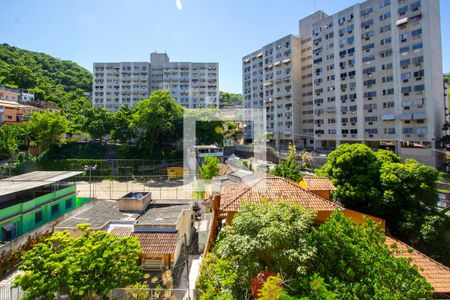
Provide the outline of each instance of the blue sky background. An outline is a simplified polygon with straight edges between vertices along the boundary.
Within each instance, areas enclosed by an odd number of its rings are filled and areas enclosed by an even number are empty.
[[[330,14],[362,1],[350,0],[260,0],[181,0],[184,8],[178,11],[175,0],[0,0],[0,42],[30,50],[44,52],[53,56],[74,61],[92,72],[92,62],[141,61],[148,61],[150,52],[155,51],[166,51],[172,61],[217,61],[220,65],[220,90],[241,93],[241,57],[264,45],[291,33],[298,34],[298,20],[312,13],[316,7]],[[443,54],[443,72],[450,72],[450,0],[440,0]]]

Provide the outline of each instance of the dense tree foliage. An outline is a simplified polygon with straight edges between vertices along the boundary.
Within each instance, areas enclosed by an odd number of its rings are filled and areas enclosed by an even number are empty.
[[[55,294],[68,295],[70,299],[95,299],[95,297],[105,297],[110,290],[135,283],[141,278],[141,272],[138,263],[140,248],[139,243],[135,237],[118,237],[113,234],[109,234],[104,231],[89,231],[89,225],[79,225],[82,235],[76,238],[71,237],[68,231],[60,232],[55,232],[52,236],[42,243],[37,244],[34,248],[26,252],[23,258],[24,260],[19,269],[25,272],[14,280],[25,291],[24,299],[55,299]]]
[[[370,298],[381,299],[418,299],[422,297],[431,295],[432,288],[424,278],[420,276],[416,267],[411,267],[409,260],[402,258],[394,258],[386,245],[384,232],[372,221],[368,219],[366,224],[357,225],[341,213],[335,212],[330,219],[313,231],[311,239],[317,249],[317,253],[315,270],[316,274],[323,278],[328,285],[328,289],[335,293],[339,298],[350,299],[366,299]]]
[[[0,128],[0,160],[10,158],[15,156],[18,152],[21,146],[25,145],[29,141],[30,127],[25,123],[21,123],[19,124],[15,124],[5,125]]]
[[[223,103],[237,105],[242,105],[243,97],[241,94],[237,94],[226,92],[220,91],[219,98],[220,102]]]
[[[89,108],[84,111],[85,119],[82,127],[82,131],[89,133],[92,139],[98,140],[102,140],[105,136],[110,134],[110,133],[113,128],[113,120],[114,114],[110,111],[102,107],[92,107],[94,108]]]
[[[204,159],[204,163],[203,165],[199,167],[199,172],[201,180],[202,179],[211,179],[219,174],[220,168],[220,163],[218,158],[213,156],[206,156]]]
[[[175,99],[171,97],[170,92],[161,90],[157,90],[152,93],[148,99],[141,100],[135,105],[133,107],[132,126],[136,126],[137,132],[138,144],[149,157],[153,154],[154,145],[160,142],[162,136],[176,135],[176,126],[181,122],[183,115],[183,108],[181,105],[177,104]]]
[[[283,177],[297,182],[302,179],[301,166],[297,163],[296,159],[297,155],[295,146],[291,145],[289,145],[289,154],[286,160],[281,161],[279,164],[277,164],[271,172],[272,175]]]
[[[450,245],[448,234],[450,221],[448,216],[436,210],[437,198],[436,182],[438,178],[438,173],[436,169],[422,165],[413,160],[406,160],[403,164],[397,155],[387,150],[372,151],[369,147],[362,144],[343,144],[330,154],[327,161],[321,170],[322,174],[330,177],[337,189],[333,197],[347,207],[385,219],[388,228],[393,234],[409,244],[414,244],[423,251],[446,264],[450,263],[448,256]]]
[[[25,50],[5,44],[0,44],[0,85],[8,85],[14,87],[28,89],[36,94],[36,100],[41,100],[48,101],[62,108],[67,115],[75,117],[80,116],[80,110],[90,106],[90,102],[83,94],[92,90],[92,75],[89,71],[70,61],[61,60],[50,56],[46,54]]]
[[[44,150],[46,150],[54,146],[59,145],[63,134],[67,132],[69,123],[66,118],[59,113],[45,112],[41,113],[35,112],[32,116],[32,118],[26,123],[30,129],[30,134],[32,141],[36,141],[37,146]]]
[[[385,244],[385,236],[383,230],[376,224],[370,221],[361,225],[357,225],[338,211],[332,214],[329,220],[317,227],[313,227],[314,213],[296,205],[279,203],[274,205],[264,204],[260,205],[244,204],[234,218],[231,226],[226,226],[220,233],[213,251],[206,256],[201,266],[197,287],[201,295],[201,299],[246,299],[249,295],[251,282],[262,272],[276,274],[268,279],[258,293],[261,299],[367,299],[372,298],[395,299],[407,299],[430,298],[432,288],[420,274],[415,266],[411,266],[409,260],[402,258],[396,258],[390,253],[396,249],[389,249]]]
[[[333,182],[337,188],[334,197],[350,208],[358,210],[366,210],[373,202],[380,198],[379,183],[379,174],[380,164],[375,154],[370,148],[363,144],[341,144],[339,147],[328,155],[327,161],[323,166],[321,172],[333,179]]]
[[[133,127],[131,125],[133,111],[127,106],[121,106],[118,112],[113,115],[112,124],[112,130],[111,135],[112,139],[116,140],[122,143],[126,143],[136,136],[136,129]]]

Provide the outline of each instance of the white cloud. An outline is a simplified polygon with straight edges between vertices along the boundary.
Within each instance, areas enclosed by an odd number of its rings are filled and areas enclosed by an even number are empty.
[[[181,11],[183,8],[183,6],[181,0],[176,0],[176,5],[177,9]]]

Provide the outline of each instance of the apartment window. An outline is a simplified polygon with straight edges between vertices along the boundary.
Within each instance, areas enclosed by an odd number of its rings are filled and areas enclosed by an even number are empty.
[[[412,134],[414,132],[414,128],[410,128],[406,127],[408,128],[403,128],[403,134]]]
[[[57,204],[52,206],[51,207],[51,216],[54,216],[58,214],[59,212],[59,205]]]
[[[408,59],[401,60],[400,63],[401,67],[405,67],[410,66],[408,65],[412,62],[411,61],[408,57]]]
[[[351,129],[350,132],[350,134],[357,134],[358,132],[358,130],[356,129]]]
[[[412,50],[416,50],[424,48],[423,47],[423,43],[418,43],[413,45],[412,46]]]
[[[387,102],[383,102],[383,108],[393,108],[395,106],[395,102],[391,101]]]
[[[423,56],[418,56],[420,57],[416,57],[412,59],[412,63],[416,65],[418,65],[422,63],[423,63]]]
[[[395,134],[395,128],[384,128],[384,134]]]
[[[420,70],[415,72],[414,73],[414,77],[416,78],[425,76],[424,75],[424,70]]]
[[[409,46],[403,46],[405,47],[401,47],[400,50],[400,54],[407,53],[409,50],[410,49]]]
[[[364,107],[365,110],[370,110],[377,109],[377,104],[375,103],[371,103],[369,104],[365,104]]]
[[[407,40],[409,36],[409,34],[407,33],[401,33],[399,37],[401,42],[403,42],[407,41]]]
[[[390,95],[394,94],[394,89],[392,88],[388,89],[383,90],[383,95]]]
[[[371,55],[369,56],[363,57],[362,61],[365,62],[369,62],[375,60],[375,55]]]
[[[376,67],[374,66],[372,67],[370,67],[363,69],[363,74],[370,74],[375,72],[376,71]]]
[[[376,116],[367,116],[366,118],[365,116],[365,121],[368,122],[374,122],[378,121],[378,117]]]
[[[414,87],[414,91],[416,92],[420,92],[425,90],[425,85],[421,84],[422,85],[417,85]]]
[[[421,28],[416,30],[415,30],[411,32],[411,36],[414,38],[416,38],[420,37],[422,33],[422,29]]]
[[[407,81],[411,79],[411,72],[409,72],[401,74],[401,80],[403,81]]]
[[[364,45],[362,48],[363,51],[367,51],[366,52],[375,47],[375,44],[373,43],[369,43],[371,44]]]
[[[412,87],[410,86],[406,87],[402,87],[401,91],[403,94],[407,94],[411,92],[412,91]]]
[[[407,6],[400,7],[398,10],[398,14],[401,16],[405,14],[406,14],[406,13],[408,10],[408,6],[406,5]]]
[[[411,10],[413,11],[417,11],[420,7],[420,1],[419,1],[412,3],[410,6]]]
[[[389,5],[390,5],[390,0],[384,0],[380,2],[379,8],[383,8]]]
[[[365,132],[369,134],[378,134],[378,129],[376,128],[371,128],[373,129],[367,128],[369,129],[365,129]]]
[[[376,91],[371,91],[369,92],[365,92],[364,95],[365,98],[369,98],[376,97]]]
[[[43,218],[43,214],[42,211],[39,211],[35,213],[35,224],[40,224],[38,223],[42,222]]]
[[[73,202],[73,200],[71,199],[67,199],[65,203],[65,206],[66,210],[72,208]]]

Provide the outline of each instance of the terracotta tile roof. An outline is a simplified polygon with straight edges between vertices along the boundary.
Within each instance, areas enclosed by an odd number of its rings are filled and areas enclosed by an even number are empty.
[[[434,288],[435,294],[442,295],[440,296],[450,297],[450,268],[449,268],[430,258],[424,254],[416,250],[402,242],[392,237],[386,236],[386,244],[390,246],[395,243],[398,249],[393,251],[393,255],[396,257],[403,257],[412,259],[412,264],[415,264],[421,274],[430,284]]]
[[[297,184],[284,178],[271,176],[254,178],[250,182],[246,181],[234,184],[227,185],[223,187],[221,195],[221,202],[220,209],[224,211],[238,211],[242,202],[249,201],[253,203],[261,203],[262,198],[271,201],[281,200],[285,202],[298,204],[304,207],[320,211],[333,211],[341,207],[334,203],[302,188]]]
[[[220,169],[218,175],[219,176],[223,176],[233,173],[235,171],[230,165],[224,164],[220,164]]]
[[[177,242],[179,237],[177,232],[170,233],[152,232],[133,232],[131,227],[115,227],[110,231],[120,237],[125,236],[136,236],[140,242],[140,246],[145,254],[171,254],[175,253]]]
[[[303,178],[303,179],[307,186],[308,190],[315,191],[323,191],[321,190],[333,191],[337,189],[335,187],[328,177],[312,177],[308,176]]]

